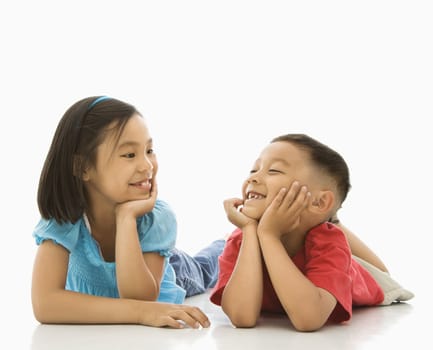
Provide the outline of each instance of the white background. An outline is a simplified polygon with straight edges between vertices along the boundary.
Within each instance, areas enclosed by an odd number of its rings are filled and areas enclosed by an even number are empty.
[[[39,218],[36,202],[36,193],[40,171],[58,121],[68,107],[81,98],[96,95],[108,95],[130,102],[140,110],[149,123],[159,161],[159,193],[175,210],[179,222],[178,246],[192,253],[212,240],[233,230],[225,218],[222,202],[226,197],[239,196],[241,184],[260,150],[276,135],[294,132],[307,133],[339,151],[349,163],[353,187],[340,213],[340,219],[378,253],[396,279],[416,294],[424,293],[421,283],[431,274],[431,224],[433,192],[431,186],[433,62],[433,11],[429,1],[205,1],[43,1],[3,1],[0,6],[1,63],[0,68],[1,116],[0,140],[1,162],[2,242],[0,250],[1,299],[4,322],[20,322],[34,326],[30,303],[31,270],[36,247],[31,233]]]

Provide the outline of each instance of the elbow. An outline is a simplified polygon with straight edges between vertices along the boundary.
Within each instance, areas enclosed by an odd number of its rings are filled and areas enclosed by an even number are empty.
[[[154,302],[158,299],[160,291],[159,288],[154,288],[154,289],[143,291],[145,292],[135,295],[133,294],[126,298],[132,299],[135,299],[145,301],[150,301]]]
[[[304,304],[304,307],[295,307],[290,309],[289,307],[285,307],[285,312],[292,324],[296,331],[303,332],[313,332],[318,330],[322,328],[328,320],[331,313],[335,304],[334,302],[332,306],[325,307],[319,303],[313,303],[305,305],[305,301],[298,304]]]
[[[299,332],[312,332],[316,331],[322,327],[323,326],[317,326],[306,324],[293,324],[294,328]]]
[[[292,324],[296,331],[301,332],[313,332],[318,330],[322,328],[325,322],[321,320],[303,318],[299,318],[297,319],[291,319]]]
[[[44,324],[52,323],[52,321],[49,317],[49,313],[48,309],[44,305],[43,301],[33,297],[32,302],[33,314],[35,318],[39,323]]]
[[[223,307],[223,309],[224,313],[228,316],[233,326],[237,328],[253,328],[257,325],[258,316],[254,314],[250,313],[246,313],[245,310],[227,310],[229,309]]]
[[[253,328],[255,327],[257,323],[257,319],[252,317],[246,317],[243,315],[233,315],[229,316],[231,322],[234,327],[239,328]]]
[[[142,298],[140,298],[140,300],[145,301],[150,301],[155,302],[157,301],[159,296],[159,292],[156,292]]]
[[[148,301],[157,301],[159,297],[160,293],[160,285],[158,284],[156,284],[148,294],[147,299],[143,299],[143,300]]]
[[[160,290],[159,286],[154,285],[153,288],[148,288],[144,290],[138,291],[140,290],[123,290],[122,288],[118,288],[119,297],[122,299],[132,299],[144,301],[153,301],[151,302],[157,301],[157,300],[159,296]]]
[[[49,321],[44,315],[44,314],[37,312],[34,311],[34,316],[36,320],[37,321],[42,324],[46,324],[53,323]]]
[[[43,313],[39,308],[35,308],[33,305],[33,313],[34,317],[38,322],[43,324],[47,322],[46,321]]]
[[[231,321],[233,326],[236,328],[254,328],[256,325],[256,321],[250,320],[242,320],[244,319],[236,320],[234,319]]]

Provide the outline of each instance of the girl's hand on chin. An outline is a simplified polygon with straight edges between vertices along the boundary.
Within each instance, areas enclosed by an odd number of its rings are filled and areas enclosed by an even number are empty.
[[[148,198],[144,199],[140,199],[128,201],[121,203],[116,206],[116,215],[117,217],[125,215],[132,215],[136,218],[145,214],[149,212],[154,208],[157,197],[157,186],[156,181],[153,181],[151,191]]]

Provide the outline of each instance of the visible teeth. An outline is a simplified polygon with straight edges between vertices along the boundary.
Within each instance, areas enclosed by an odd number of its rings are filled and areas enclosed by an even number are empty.
[[[248,199],[261,199],[265,197],[262,195],[257,194],[253,193],[249,193],[248,195]]]

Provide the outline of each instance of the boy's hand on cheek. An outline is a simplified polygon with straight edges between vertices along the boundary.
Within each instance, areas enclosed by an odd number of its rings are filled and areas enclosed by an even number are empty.
[[[258,229],[258,234],[271,235],[275,236],[279,238],[283,235],[296,229],[300,223],[301,214],[308,204],[311,195],[305,186],[300,186],[298,182],[295,181],[292,185],[289,190],[282,188],[269,206],[265,211],[259,222]]]

